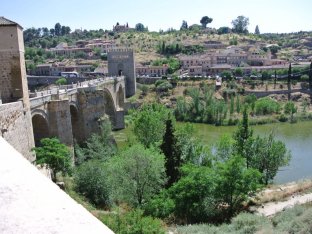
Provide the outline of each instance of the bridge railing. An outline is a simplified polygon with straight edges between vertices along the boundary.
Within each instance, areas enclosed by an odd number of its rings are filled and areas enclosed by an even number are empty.
[[[124,80],[124,76],[121,76],[117,77],[111,77],[99,78],[92,80],[81,82],[79,82],[75,84],[65,85],[61,85],[57,87],[50,88],[46,90],[40,91],[36,91],[31,95],[30,100],[31,107],[34,107],[39,106],[48,101],[52,100],[52,95],[59,95],[59,99],[63,99],[76,93],[78,88],[94,88],[100,85],[107,83],[113,82],[118,82]]]

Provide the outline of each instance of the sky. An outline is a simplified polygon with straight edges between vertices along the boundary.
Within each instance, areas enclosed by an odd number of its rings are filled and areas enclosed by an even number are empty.
[[[249,18],[249,23],[248,30],[253,33],[257,24],[261,33],[276,33],[304,31],[312,31],[312,0],[187,0],[118,0],[1,0],[0,5],[0,16],[3,16],[20,24],[25,29],[33,27],[45,27],[52,28],[58,22],[62,25],[69,26],[72,30],[79,29],[106,29],[111,30],[116,23],[124,24],[128,23],[130,27],[134,27],[138,23],[142,23],[152,31],[166,30],[169,28],[179,29],[183,20],[187,21],[188,25],[194,24],[198,24],[202,16],[207,16],[213,19],[212,23],[207,26],[217,28],[224,26],[232,27],[231,23],[237,16],[242,15]]]

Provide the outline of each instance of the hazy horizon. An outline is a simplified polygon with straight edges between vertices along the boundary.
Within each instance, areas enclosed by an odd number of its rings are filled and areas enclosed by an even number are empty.
[[[312,15],[309,11],[312,7],[312,1],[308,0],[287,1],[277,0],[240,0],[236,1],[226,0],[222,0],[211,2],[203,0],[195,0],[191,2],[175,0],[160,0],[153,2],[138,0],[127,1],[123,0],[112,1],[94,0],[87,1],[77,0],[68,0],[64,1],[58,0],[51,1],[43,0],[31,0],[27,1],[19,0],[2,0],[0,12],[0,16],[3,16],[20,24],[25,29],[33,27],[37,28],[42,27],[52,28],[58,22],[62,25],[69,26],[72,30],[79,29],[103,29],[111,30],[116,23],[124,24],[128,23],[130,27],[134,27],[138,23],[142,23],[152,31],[166,30],[170,28],[179,29],[183,20],[187,21],[188,25],[199,24],[201,17],[206,15],[213,18],[213,22],[207,27],[218,28],[223,26],[232,27],[231,23],[237,16],[242,15],[249,18],[250,23],[248,28],[250,32],[254,32],[256,25],[259,25],[260,33],[286,33],[302,31],[312,31]]]

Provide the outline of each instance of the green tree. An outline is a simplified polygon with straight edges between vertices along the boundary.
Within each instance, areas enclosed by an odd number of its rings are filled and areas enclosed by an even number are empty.
[[[240,34],[244,33],[248,33],[248,28],[247,28],[249,24],[249,18],[248,18],[244,16],[239,16],[234,20],[232,21],[233,29],[233,31]]]
[[[198,222],[202,222],[207,221],[208,218],[213,217],[217,215],[217,204],[215,201],[214,196],[216,184],[216,180],[215,171],[209,167],[201,166],[197,166],[190,164],[188,164],[183,166],[181,170],[182,176],[180,180],[172,186],[169,190],[170,195],[173,200],[175,205],[174,210],[175,215],[181,220],[188,223]]]
[[[291,154],[290,153],[283,142],[274,140],[274,135],[272,131],[267,137],[260,138],[259,136],[254,140],[254,144],[252,148],[253,148],[254,156],[252,160],[252,167],[258,170],[262,175],[262,183],[266,184],[266,185],[270,182],[272,182],[278,171],[281,166],[287,166],[291,158]]]
[[[231,95],[230,104],[230,114],[231,116],[234,112],[234,97],[235,96]]]
[[[207,17],[209,16],[203,16],[200,21],[200,23],[201,23],[203,28],[206,28],[207,24],[211,23],[213,20],[214,19]]]
[[[60,23],[56,23],[54,29],[54,34],[57,36],[61,36],[61,24]]]
[[[165,134],[164,134],[162,143],[160,146],[161,151],[162,151],[165,156],[165,164],[167,179],[168,177],[167,187],[169,187],[179,179],[179,170],[181,166],[182,162],[181,157],[181,153],[177,146],[177,139],[175,135],[174,134],[174,130],[173,121],[171,116],[170,115],[166,121],[166,129]]]
[[[232,156],[234,152],[234,147],[233,149],[234,143],[234,141],[232,137],[228,135],[224,134],[226,135],[222,135],[220,139],[218,141],[215,146],[215,155],[216,161],[226,161]]]
[[[76,164],[78,165],[86,161],[93,159],[101,160],[102,161],[106,161],[116,154],[117,150],[115,141],[113,137],[111,129],[112,129],[111,124],[108,117],[103,117],[101,120],[100,132],[97,134],[93,133],[90,137],[81,148],[77,143],[75,146]]]
[[[123,201],[134,206],[140,206],[145,203],[154,195],[159,192],[162,187],[166,182],[165,169],[165,160],[163,155],[153,149],[148,149],[138,143],[125,150],[115,157],[114,157],[108,161],[107,166],[111,183],[114,188],[112,196],[119,201]]]
[[[180,28],[180,30],[187,30],[188,29],[188,25],[186,21],[184,20],[183,19],[182,24]]]
[[[77,167],[74,173],[75,190],[85,196],[89,201],[97,206],[101,207],[106,206],[106,207],[111,205],[111,201],[110,196],[111,189],[107,180],[108,175],[102,162],[97,160],[91,160],[84,163]]]
[[[238,211],[244,201],[247,201],[251,194],[255,193],[260,187],[259,181],[261,177],[260,171],[251,168],[247,169],[245,166],[246,164],[245,159],[239,156],[234,156],[230,158],[230,159],[223,163],[219,163],[217,167],[217,179],[216,184],[217,184],[214,195],[218,198],[220,203],[224,203],[229,206],[226,208],[228,216],[231,217]]]
[[[61,143],[60,142],[57,138],[44,138],[40,140],[40,146],[33,149],[35,151],[36,155],[36,159],[35,163],[38,165],[47,165],[48,168],[51,169],[52,173],[52,179],[55,183],[56,179],[56,174],[57,172],[61,172],[64,174],[71,173],[72,165],[72,159],[70,151],[67,146]]]
[[[240,108],[241,110],[240,103],[239,94],[238,96],[237,94],[236,99],[236,112],[239,113],[240,113]]]
[[[134,113],[134,133],[138,140],[146,147],[157,146],[161,144],[162,139],[165,132],[165,121],[168,115],[168,110],[161,104],[154,103],[152,104],[147,104],[143,105],[141,109]]]
[[[289,67],[287,79],[288,94],[288,101],[290,100],[291,94],[291,83],[292,69],[291,63],[290,62]]]
[[[294,103],[295,102],[290,101],[286,103],[284,107],[284,113],[286,114],[290,114],[291,116],[291,121],[293,121],[293,115],[297,112],[297,108]]]
[[[256,35],[260,35],[260,31],[258,25],[256,25],[255,32]]]
[[[136,31],[142,32],[146,31],[146,29],[142,23],[137,23],[135,26]]]
[[[239,124],[238,129],[234,133],[233,138],[235,142],[234,145],[234,149],[236,154],[241,156],[246,159],[246,167],[249,168],[250,166],[251,161],[250,157],[252,151],[251,146],[253,142],[253,132],[251,128],[250,130],[249,123],[247,110],[246,106],[243,111],[243,119],[241,123]]]

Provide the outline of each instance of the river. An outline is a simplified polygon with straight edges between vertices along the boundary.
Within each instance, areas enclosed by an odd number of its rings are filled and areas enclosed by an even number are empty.
[[[275,178],[275,183],[283,183],[300,180],[306,178],[312,178],[312,121],[307,121],[305,122],[299,122],[294,124],[286,123],[279,123],[262,125],[252,126],[254,130],[254,135],[258,135],[263,136],[267,134],[272,130],[274,131],[276,138],[284,142],[286,146],[291,152],[292,158],[288,166],[284,167],[280,170]],[[231,134],[238,128],[235,126],[224,126],[218,127],[205,124],[194,124],[195,131],[196,136],[205,143],[212,144],[216,142],[222,134]]]
[[[312,178],[312,121],[307,121],[305,122],[299,122],[294,124],[286,123],[280,123],[252,126],[254,130],[254,135],[258,135],[263,136],[267,134],[272,130],[274,130],[276,138],[284,142],[286,146],[291,152],[292,158],[288,166],[281,168],[274,180],[274,182],[278,184],[301,180],[307,178]],[[202,124],[193,124],[195,129],[195,134],[197,138],[202,140],[205,143],[210,145],[216,142],[222,134],[232,134],[237,128],[237,126],[225,126],[217,127],[212,125]],[[121,131],[115,132],[117,143],[125,140],[124,136],[130,133],[128,128]]]

